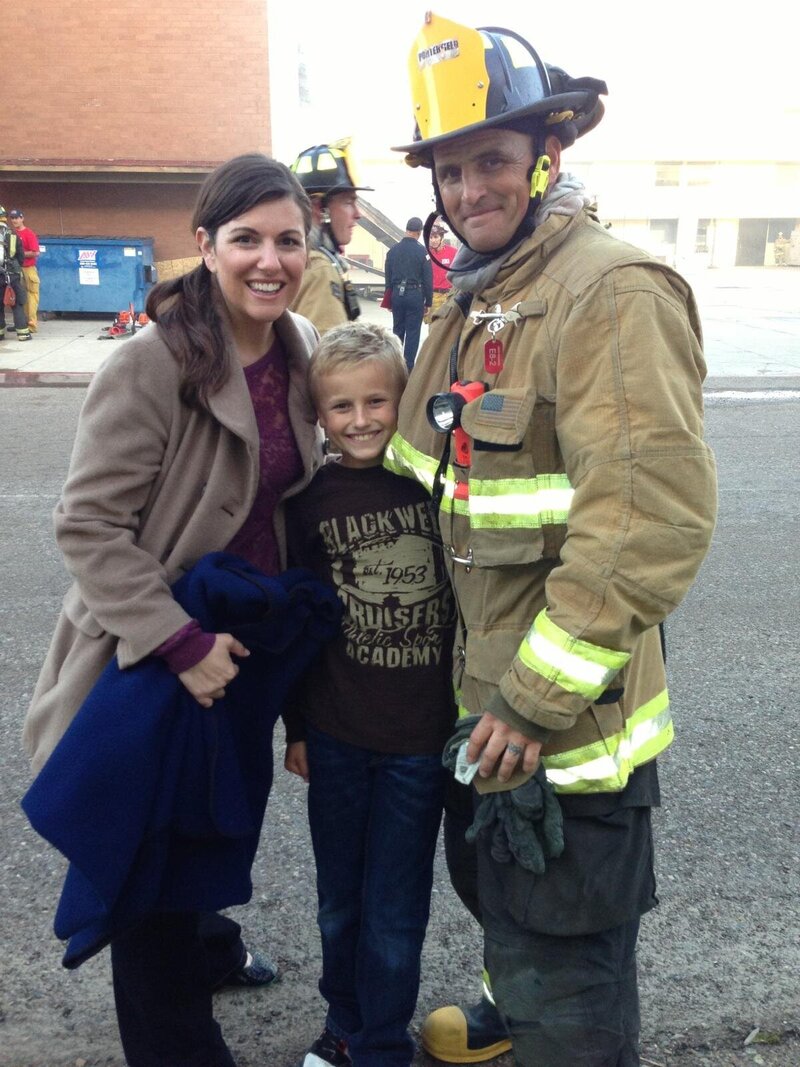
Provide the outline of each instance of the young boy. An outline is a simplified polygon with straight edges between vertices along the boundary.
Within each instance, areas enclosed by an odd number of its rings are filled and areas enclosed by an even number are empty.
[[[341,635],[328,646],[307,680],[298,715],[288,714],[286,768],[309,782],[308,811],[316,863],[322,955],[321,993],[329,1005],[324,1031],[305,1056],[302,1067],[409,1067],[415,1050],[408,1029],[418,994],[421,951],[429,915],[433,861],[446,784],[440,756],[456,719],[451,676],[453,605],[440,545],[429,516],[426,493],[417,484],[382,468],[383,453],[396,427],[397,407],[408,375],[397,337],[376,325],[354,321],[326,332],[310,362],[309,382],[318,417],[339,460],[327,463],[288,508],[288,534],[292,563],[309,567],[336,587],[345,609]]]

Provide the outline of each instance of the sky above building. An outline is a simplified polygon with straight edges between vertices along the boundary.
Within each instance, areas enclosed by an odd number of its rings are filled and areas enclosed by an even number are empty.
[[[436,14],[472,26],[504,26],[524,35],[544,60],[562,67],[574,76],[593,76],[607,81],[606,115],[601,125],[570,150],[570,160],[729,160],[733,159],[800,160],[800,90],[791,4],[785,0],[764,0],[739,11],[726,0],[676,0],[658,6],[635,0],[571,0],[566,4],[495,0],[490,4],[467,0],[442,0],[432,8]],[[350,135],[367,180],[423,188],[424,176],[386,179],[392,145],[407,143],[413,134],[407,60],[427,7],[403,0],[390,6],[370,0],[342,0],[338,2],[267,0],[269,13],[274,154],[288,161],[309,144]],[[298,68],[302,64],[304,101],[298,99]]]
[[[759,153],[762,126],[768,127],[770,138],[789,112],[800,113],[800,80],[797,76],[797,46],[789,0],[764,0],[739,11],[726,0],[672,0],[670,4],[652,5],[636,0],[609,0],[605,3],[571,0],[565,4],[494,0],[489,4],[466,0],[440,1],[434,12],[468,25],[506,26],[525,36],[546,61],[557,64],[574,76],[589,75],[607,80],[609,92],[605,122],[592,134],[593,152],[609,158],[643,148],[642,141],[671,148],[658,158],[673,158],[680,147],[691,157],[707,146],[713,159],[723,150],[728,156],[737,142]],[[283,64],[299,55],[305,63],[309,101],[300,125],[313,124],[315,130],[330,130],[329,136],[353,135],[369,156],[384,154],[391,144],[408,142],[413,131],[406,64],[412,43],[423,22],[426,5],[404,1],[390,5],[368,0],[340,0],[336,2],[269,0],[273,55],[278,44]],[[786,142],[790,158],[800,157],[800,144]],[[285,133],[298,134],[296,119]]]

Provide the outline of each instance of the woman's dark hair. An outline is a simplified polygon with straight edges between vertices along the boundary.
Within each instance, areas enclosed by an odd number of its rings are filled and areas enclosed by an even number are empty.
[[[155,285],[148,295],[146,310],[149,317],[158,324],[165,341],[182,369],[181,400],[193,408],[205,407],[209,397],[219,390],[227,378],[226,337],[220,292],[212,274],[203,262],[185,275]],[[191,223],[192,233],[202,226],[213,243],[221,226],[263,202],[287,198],[295,202],[302,212],[306,237],[311,227],[312,214],[310,201],[294,174],[282,163],[259,153],[252,153],[233,158],[220,166],[207,176],[200,190]]]

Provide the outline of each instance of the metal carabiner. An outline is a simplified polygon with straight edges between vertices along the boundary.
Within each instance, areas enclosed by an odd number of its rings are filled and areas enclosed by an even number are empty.
[[[448,545],[447,548],[451,561],[465,566],[468,573],[474,564],[473,552],[471,546],[466,557],[460,556],[456,551],[453,545]]]

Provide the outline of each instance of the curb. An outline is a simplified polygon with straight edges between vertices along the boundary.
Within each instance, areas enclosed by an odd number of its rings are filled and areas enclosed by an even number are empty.
[[[96,372],[92,371],[77,372],[57,371],[29,371],[10,369],[0,369],[0,387],[83,387],[89,384]],[[717,376],[708,378],[703,383],[703,393],[724,391],[749,392],[792,390],[800,389],[800,376],[777,375],[773,376],[758,376],[736,377]]]
[[[703,384],[703,393],[727,391],[750,392],[793,390],[800,388],[800,375],[783,375],[722,376],[722,375],[707,377]]]
[[[19,370],[0,370],[0,387],[24,387],[53,386],[82,387],[87,385],[92,380],[94,372],[23,371]]]

